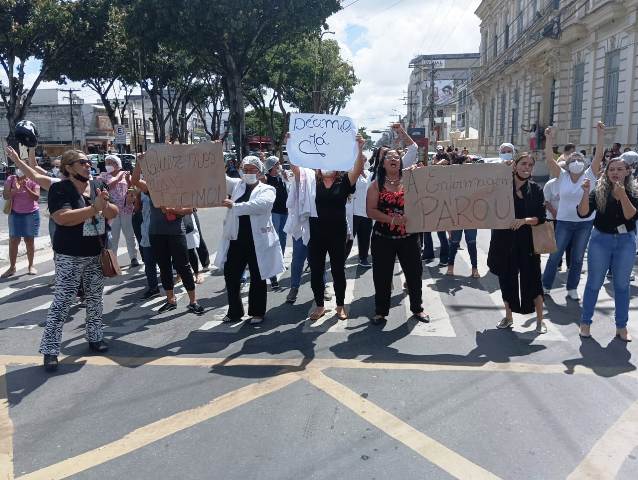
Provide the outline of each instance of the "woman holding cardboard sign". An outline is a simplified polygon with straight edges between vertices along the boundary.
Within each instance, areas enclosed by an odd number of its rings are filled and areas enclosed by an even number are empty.
[[[266,172],[263,163],[255,156],[247,156],[241,162],[242,179],[237,179],[226,176],[227,192],[230,198],[223,201],[223,206],[228,208],[222,236],[214,264],[224,271],[229,307],[224,322],[240,321],[244,315],[244,309],[241,297],[241,279],[247,266],[250,272],[250,280],[248,314],[251,324],[263,323],[267,305],[267,294],[266,279],[275,277],[285,271],[280,241],[272,220],[271,213],[276,197],[276,192],[274,187],[258,180]]]
[[[497,328],[505,329],[513,326],[513,312],[524,314],[536,312],[537,320],[536,332],[542,334],[548,331],[543,319],[543,293],[541,281],[541,266],[540,255],[535,254],[531,227],[545,222],[546,215],[542,188],[530,179],[535,162],[527,153],[523,153],[513,162],[514,176],[513,187],[515,219],[510,229],[493,230],[488,255],[488,267],[498,278],[506,313],[505,317],[498,323]]]
[[[350,195],[355,192],[357,180],[363,169],[366,159],[362,152],[365,140],[357,134],[358,155],[353,168],[348,172],[304,169],[303,177],[306,171],[311,172],[310,183],[313,191],[315,211],[309,212],[309,261],[311,272],[311,287],[313,291],[316,307],[309,316],[310,320],[319,320],[327,311],[324,305],[324,294],[325,288],[324,275],[326,255],[330,256],[331,271],[333,279],[336,303],[336,317],[341,320],[347,320],[347,314],[344,307],[346,282],[345,271],[345,254],[347,237],[346,204]],[[299,167],[291,165],[297,182],[301,182],[302,173]]]
[[[372,319],[372,324],[382,324],[389,313],[394,265],[397,257],[405,275],[410,301],[410,308],[414,317],[423,322],[429,322],[429,316],[422,311],[422,269],[419,234],[408,234],[405,229],[406,221],[404,214],[404,188],[402,182],[402,160],[396,150],[388,150],[377,168],[376,180],[368,187],[367,198],[367,213],[369,218],[375,220],[372,237],[373,279],[375,290],[375,315]]]

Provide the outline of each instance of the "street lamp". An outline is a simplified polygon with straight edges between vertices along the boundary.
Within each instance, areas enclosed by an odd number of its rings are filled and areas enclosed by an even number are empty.
[[[314,82],[312,99],[313,103],[313,109],[315,113],[319,113],[320,108],[321,104],[321,91],[317,89],[317,74],[318,66],[320,58],[320,51],[322,39],[325,34],[336,34],[332,31],[322,31],[318,39],[317,56],[317,60],[315,68],[314,77]]]

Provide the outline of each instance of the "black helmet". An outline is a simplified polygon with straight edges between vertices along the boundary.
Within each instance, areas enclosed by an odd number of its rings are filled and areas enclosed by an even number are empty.
[[[37,138],[38,136],[38,132],[36,127],[32,122],[27,120],[24,120],[17,123],[15,129],[15,136],[18,142],[23,145],[27,147],[31,148],[36,146],[38,142]]]

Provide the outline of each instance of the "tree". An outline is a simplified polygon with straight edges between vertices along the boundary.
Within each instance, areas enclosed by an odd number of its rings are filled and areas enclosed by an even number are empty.
[[[245,101],[244,80],[251,71],[261,68],[264,58],[268,51],[279,44],[285,43],[309,32],[318,30],[329,16],[341,8],[339,0],[216,0],[212,9],[210,0],[193,0],[186,3],[189,25],[183,29],[192,45],[191,50],[203,56],[213,70],[222,75],[225,96],[229,106],[230,118],[235,140],[241,152],[245,152]]]
[[[43,80],[60,80],[63,64],[59,58],[73,40],[75,26],[80,19],[75,16],[76,3],[59,0],[0,0],[0,39],[0,64],[6,79],[0,77],[0,97],[4,103],[9,130],[8,143],[17,148],[15,137],[15,124],[24,119],[36,91]],[[27,87],[25,79],[27,61],[34,65],[40,65],[33,81]]]
[[[285,131],[282,127],[284,116],[279,112],[275,111],[273,115],[274,121],[271,121],[271,117],[269,115],[257,110],[251,110],[246,113],[246,133],[250,136],[255,135],[262,136],[267,135],[272,137],[275,144],[276,150],[277,146],[276,139],[283,138]],[[274,132],[271,130],[273,127],[274,123]]]
[[[367,128],[365,127],[360,127],[358,130],[359,136],[360,134],[365,141],[364,148],[364,150],[372,150],[374,147],[374,143],[372,139],[368,133],[367,132]]]
[[[205,131],[212,141],[222,138],[221,130],[222,124],[222,114],[225,105],[221,77],[214,74],[207,74],[203,80],[193,99],[194,103],[194,109],[203,124]],[[227,132],[226,130],[224,138]]]

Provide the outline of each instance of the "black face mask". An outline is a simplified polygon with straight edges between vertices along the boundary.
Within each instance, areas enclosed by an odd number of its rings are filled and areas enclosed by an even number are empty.
[[[89,181],[90,179],[89,177],[85,177],[77,173],[74,173],[73,176],[75,179],[81,182],[85,183]]]

